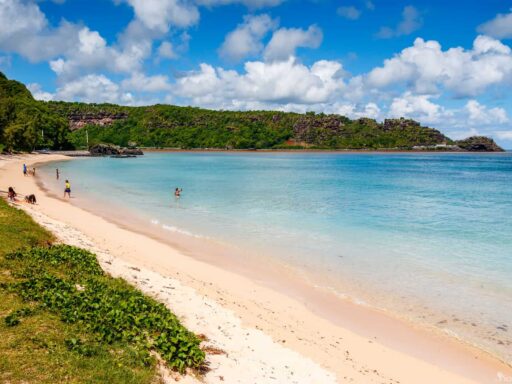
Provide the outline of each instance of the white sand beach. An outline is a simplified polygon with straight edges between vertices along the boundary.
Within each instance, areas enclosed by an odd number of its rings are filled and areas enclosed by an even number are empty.
[[[394,318],[382,312],[341,300],[306,292],[292,296],[227,268],[190,257],[179,250],[152,238],[116,225],[73,204],[73,200],[64,200],[47,194],[39,188],[34,177],[24,177],[21,171],[22,163],[32,164],[50,161],[70,159],[60,155],[0,156],[0,190],[6,190],[10,185],[20,194],[36,193],[38,205],[17,204],[51,232],[62,242],[88,249],[96,253],[103,268],[113,276],[123,278],[167,305],[191,331],[206,336],[205,346],[223,353],[206,355],[211,369],[201,380],[206,383],[413,383],[495,383],[512,376],[512,368],[495,357],[452,338]],[[325,306],[331,308],[329,317],[319,313],[309,301],[325,299]],[[359,324],[353,328],[339,324]],[[181,382],[194,381],[190,376]],[[335,321],[336,317],[345,321]]]

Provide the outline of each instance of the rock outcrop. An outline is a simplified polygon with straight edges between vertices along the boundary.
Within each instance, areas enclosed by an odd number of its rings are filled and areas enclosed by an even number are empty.
[[[481,136],[473,136],[466,139],[457,141],[455,142],[457,146],[466,151],[475,152],[504,152],[503,148],[497,145],[492,138]]]
[[[109,144],[98,144],[89,148],[89,153],[90,151],[91,156],[137,156],[145,154],[140,149],[136,148],[123,148],[115,145]]]
[[[120,120],[126,119],[128,115],[123,112],[118,113],[98,112],[93,113],[77,113],[71,114],[67,116],[69,123],[70,130],[74,131],[89,125],[107,126],[112,125],[115,121]]]

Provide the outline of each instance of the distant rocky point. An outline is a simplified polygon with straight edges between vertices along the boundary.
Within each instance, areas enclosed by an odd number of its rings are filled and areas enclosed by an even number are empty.
[[[476,152],[504,152],[504,149],[499,146],[495,143],[493,139],[487,137],[481,136],[473,136],[463,140],[456,141],[456,145],[462,149],[467,151]]]
[[[140,149],[136,148],[123,148],[115,145],[109,144],[98,144],[89,148],[89,152],[91,156],[119,156],[123,157],[132,156],[139,156],[144,154]]]

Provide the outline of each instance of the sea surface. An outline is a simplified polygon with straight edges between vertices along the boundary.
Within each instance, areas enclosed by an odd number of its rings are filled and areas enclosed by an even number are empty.
[[[61,196],[64,179],[68,178],[72,184],[73,202],[94,201],[97,207],[111,207],[110,215],[120,212],[147,224],[147,229],[209,241],[248,251],[240,253],[239,258],[272,259],[289,266],[309,279],[310,283],[367,305],[379,307],[438,328],[500,355],[504,360],[512,361],[512,154],[347,153],[244,153],[189,152],[185,153],[149,153],[137,159],[89,158],[45,165],[41,170],[45,186]],[[173,193],[176,186],[183,189],[181,198],[176,200]],[[55,181],[55,167],[60,169],[62,179]],[[97,213],[105,215],[107,210],[100,208]]]

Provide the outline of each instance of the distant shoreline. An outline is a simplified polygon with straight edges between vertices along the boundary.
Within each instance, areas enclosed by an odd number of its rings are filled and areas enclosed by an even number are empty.
[[[410,150],[388,149],[381,149],[377,150],[369,149],[362,149],[358,150],[354,149],[228,149],[206,148],[195,148],[191,149],[169,148],[145,147],[137,147],[146,152],[197,152],[242,153],[319,153],[354,154],[380,154],[407,153],[442,154],[506,154],[512,150],[505,150],[505,152],[487,151],[455,151],[433,150]]]

